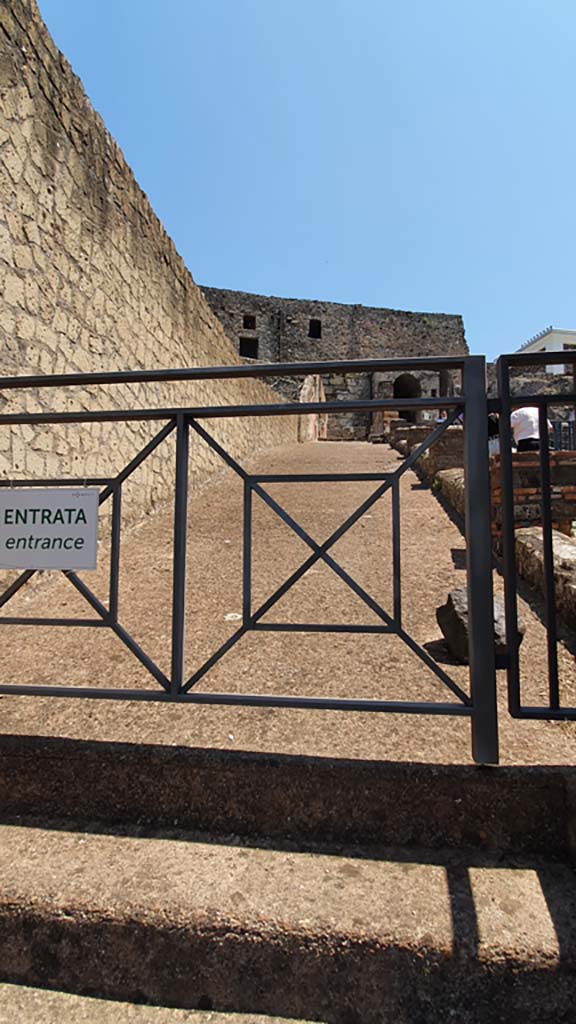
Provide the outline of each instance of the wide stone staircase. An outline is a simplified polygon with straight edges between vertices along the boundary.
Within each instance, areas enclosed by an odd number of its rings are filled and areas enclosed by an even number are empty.
[[[60,1020],[170,1022],[258,1020],[258,1015],[345,1024],[490,1024],[501,1021],[539,1024],[575,1021],[576,896],[571,858],[575,772],[567,768],[497,768],[391,763],[5,735],[0,741],[0,981],[0,1020]]]

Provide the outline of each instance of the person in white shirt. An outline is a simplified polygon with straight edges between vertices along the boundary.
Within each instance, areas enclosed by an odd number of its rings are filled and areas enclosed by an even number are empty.
[[[511,415],[511,425],[515,443],[519,452],[528,451],[538,451],[540,447],[539,420],[539,409],[536,407],[522,407],[513,411]],[[548,422],[548,429],[551,430],[551,424]]]

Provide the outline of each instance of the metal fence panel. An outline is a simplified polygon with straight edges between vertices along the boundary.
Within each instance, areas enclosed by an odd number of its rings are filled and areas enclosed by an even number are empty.
[[[0,684],[0,693],[161,702],[466,716],[471,720],[474,758],[481,763],[497,763],[498,750],[493,639],[488,474],[486,372],[484,357],[456,357],[443,359],[401,360],[363,360],[343,362],[240,366],[175,370],[62,375],[0,379],[0,391],[26,387],[43,388],[164,381],[211,380],[334,372],[383,372],[391,370],[461,370],[463,385],[462,395],[431,398],[365,399],[324,403],[314,402],[184,408],[0,414],[0,428],[22,423],[44,423],[54,428],[63,423],[165,421],[156,434],[114,478],[93,478],[91,482],[101,486],[100,504],[112,499],[111,551],[108,608],[75,572],[65,571],[65,577],[91,608],[92,618],[67,620],[65,624],[110,628],[154,678],[158,687],[152,691],[89,687]],[[467,528],[471,697],[448,674],[403,627],[399,480],[462,414],[465,422],[468,491]],[[453,700],[414,702],[260,694],[212,693],[198,691],[197,684],[248,631],[391,633],[398,637],[445,686]],[[218,443],[201,421],[219,417],[292,415],[313,412],[388,409],[413,411],[424,408],[447,409],[448,417],[432,427],[429,434],[394,472],[367,474],[251,475]],[[242,621],[240,627],[187,679],[184,670],[184,648],[189,434],[192,429],[244,482],[243,517]],[[166,675],[118,621],[122,485],[174,430],[176,434],[171,652],[170,675]],[[385,610],[334,558],[331,548],[386,493],[391,492],[393,525],[392,554],[393,590],[392,611]],[[262,622],[263,615],[317,562],[327,566],[379,617],[379,625]],[[360,479],[374,482],[374,491],[321,545],[267,492],[266,483],[323,482]],[[311,553],[260,607],[253,608],[251,572],[252,548],[252,498],[255,493],[308,547]],[[4,607],[35,573],[27,569],[0,597],[0,607]],[[33,620],[3,616],[0,625],[23,623],[64,624],[63,620],[45,618]],[[71,480],[18,481],[27,485],[65,485]]]

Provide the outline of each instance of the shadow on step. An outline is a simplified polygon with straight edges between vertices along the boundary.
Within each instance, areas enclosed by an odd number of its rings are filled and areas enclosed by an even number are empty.
[[[292,863],[313,856],[326,861],[333,858],[338,862],[332,871],[342,875],[342,885],[352,891],[363,884],[363,861],[372,871],[377,864],[407,871],[407,885],[413,872],[417,892],[419,869],[426,866],[442,869],[445,886],[447,908],[451,924],[451,956],[467,960],[482,959],[486,938],[481,924],[489,919],[488,933],[498,927],[498,916],[502,917],[502,943],[506,944],[506,921],[511,922],[512,930],[518,930],[518,917],[527,920],[532,916],[540,932],[543,919],[547,921],[548,940],[553,933],[557,946],[556,962],[569,964],[572,971],[576,955],[576,894],[572,867],[559,859],[508,854],[464,848],[454,849],[399,848],[302,842],[278,838],[272,841],[252,836],[229,835],[171,829],[154,830],[149,826],[107,826],[99,822],[4,816],[0,821],[0,827],[12,826],[66,834],[114,836],[122,838],[153,841],[155,845],[179,842],[202,851],[211,846],[219,850],[238,849],[240,857],[251,851],[268,851],[281,862],[282,855],[289,855]],[[166,858],[170,860],[172,853],[167,849]],[[307,869],[302,865],[303,878]],[[166,887],[171,885],[167,876]]]
[[[88,805],[91,819],[106,825],[180,829],[327,843],[349,843],[398,847],[457,848],[570,857],[576,769],[563,766],[521,766],[488,768],[476,766],[374,761],[170,746],[87,741],[49,737],[0,735],[0,816],[29,816],[84,821]]]
[[[544,899],[558,942],[560,957],[574,956],[576,912],[565,894],[574,887],[570,858],[576,770],[564,767],[529,767],[483,768],[467,765],[412,764],[86,741],[30,736],[0,736],[0,823],[46,829],[217,845],[346,858],[350,874],[361,861],[438,865],[444,869],[451,917],[454,951],[476,955],[481,939],[477,908],[491,902],[489,888],[482,894],[487,878],[523,871],[538,891],[534,898]]]

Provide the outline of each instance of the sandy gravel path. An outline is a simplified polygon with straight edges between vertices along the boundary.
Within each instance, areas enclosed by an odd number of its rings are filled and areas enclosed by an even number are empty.
[[[398,759],[448,763],[470,761],[469,723],[466,719],[317,711],[160,705],[147,703],[3,696],[0,700],[3,732],[365,758]],[[404,700],[450,700],[454,698],[428,667],[395,636],[292,633],[249,633],[198,684],[204,691],[316,695]],[[234,474],[227,471],[190,501],[186,669],[192,672],[236,630],[242,606],[242,485]],[[432,495],[409,470],[401,484],[403,609],[405,629],[437,659],[438,666],[466,691],[467,668],[449,663],[434,614],[450,588],[465,584],[465,540]],[[3,626],[1,678],[3,682],[130,687],[157,685],[122,644],[107,630]],[[125,534],[122,550],[120,620],[162,669],[169,669],[172,513],[169,507]],[[392,610],[392,547],[390,494],[386,495],[333,547],[332,555],[385,609]],[[375,615],[327,567],[316,564],[267,615],[269,622],[377,623]],[[387,447],[355,443],[325,443],[289,446],[260,456],[246,466],[261,473],[385,471],[399,467],[399,455]],[[323,540],[374,490],[374,483],[268,484],[268,490],[318,542]],[[259,605],[309,555],[309,550],[258,497],[254,499],[253,605]],[[505,711],[505,677],[499,672],[502,763],[573,763],[576,749],[572,724],[513,722]],[[84,616],[91,611],[62,576],[50,583],[21,593],[10,603],[10,614]],[[546,677],[545,631],[537,615],[523,601],[521,611],[529,626],[521,655],[529,695],[536,700]],[[566,694],[575,687],[574,654],[561,647],[561,672]],[[102,557],[99,570],[83,577],[104,601],[106,597],[107,558]]]

